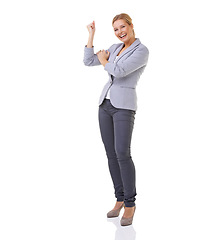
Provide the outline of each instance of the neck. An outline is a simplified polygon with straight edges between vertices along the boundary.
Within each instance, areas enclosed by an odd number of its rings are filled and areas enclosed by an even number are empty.
[[[130,40],[129,38],[129,41],[124,43],[125,48],[128,48],[136,39],[134,35]]]

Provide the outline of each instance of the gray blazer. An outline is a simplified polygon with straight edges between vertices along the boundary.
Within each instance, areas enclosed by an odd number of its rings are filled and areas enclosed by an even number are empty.
[[[139,39],[136,39],[127,49],[120,54],[115,63],[114,61],[117,55],[123,47],[123,43],[115,44],[111,46],[108,50],[110,54],[108,61],[110,62],[106,64],[104,69],[108,72],[109,77],[108,81],[104,87],[99,100],[99,105],[101,105],[110,87],[110,99],[111,103],[114,107],[124,109],[137,110],[137,103],[136,86],[139,79],[146,66],[148,59],[149,52],[146,46],[141,43]],[[96,54],[94,54],[94,48],[89,48],[85,47],[84,56],[84,64],[87,66],[92,66],[101,65]]]

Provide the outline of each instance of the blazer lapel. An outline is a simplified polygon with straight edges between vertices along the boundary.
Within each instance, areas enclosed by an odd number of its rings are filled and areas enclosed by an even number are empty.
[[[127,53],[133,49],[141,43],[139,39],[138,38],[129,46],[131,47],[129,47],[122,52],[118,57],[117,61],[118,61]],[[117,52],[117,53],[114,57],[113,55],[114,59],[115,59],[115,58],[119,52]],[[123,45],[122,45],[120,49],[119,47],[120,50],[119,51],[122,49]]]
[[[123,48],[123,44],[122,44],[111,54],[110,58],[110,62],[114,62],[115,59],[117,55],[121,50]]]
[[[133,49],[141,43],[139,39],[137,37],[136,39],[132,44],[119,55],[116,61],[117,62],[127,53]],[[124,44],[121,44],[114,52],[110,54],[109,61],[113,63],[116,57],[123,47]]]

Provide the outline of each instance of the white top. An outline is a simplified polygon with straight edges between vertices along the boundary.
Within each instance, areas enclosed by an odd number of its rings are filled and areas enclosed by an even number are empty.
[[[105,98],[108,99],[110,99],[110,87]],[[115,61],[114,59],[114,63],[115,63],[117,59],[119,56],[116,56]]]

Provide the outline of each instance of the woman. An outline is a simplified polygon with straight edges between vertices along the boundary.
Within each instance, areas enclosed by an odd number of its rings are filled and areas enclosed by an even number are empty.
[[[135,198],[136,194],[135,179],[135,168],[132,160],[130,151],[131,139],[137,106],[136,87],[138,81],[147,63],[149,51],[148,50],[135,35],[131,18],[126,14],[119,14],[114,17],[112,24],[116,36],[122,43],[112,45],[108,50],[102,50],[94,54],[93,42],[95,31],[95,21],[87,26],[89,33],[88,43],[85,48],[84,57],[84,64],[88,66],[103,65],[109,76],[109,79],[102,92],[99,102],[99,122],[101,135],[107,155],[109,168],[115,191],[116,203],[114,207],[107,215],[108,218],[118,216],[121,209],[125,206],[125,210],[120,224],[123,226],[132,225],[133,217],[135,210]]]

